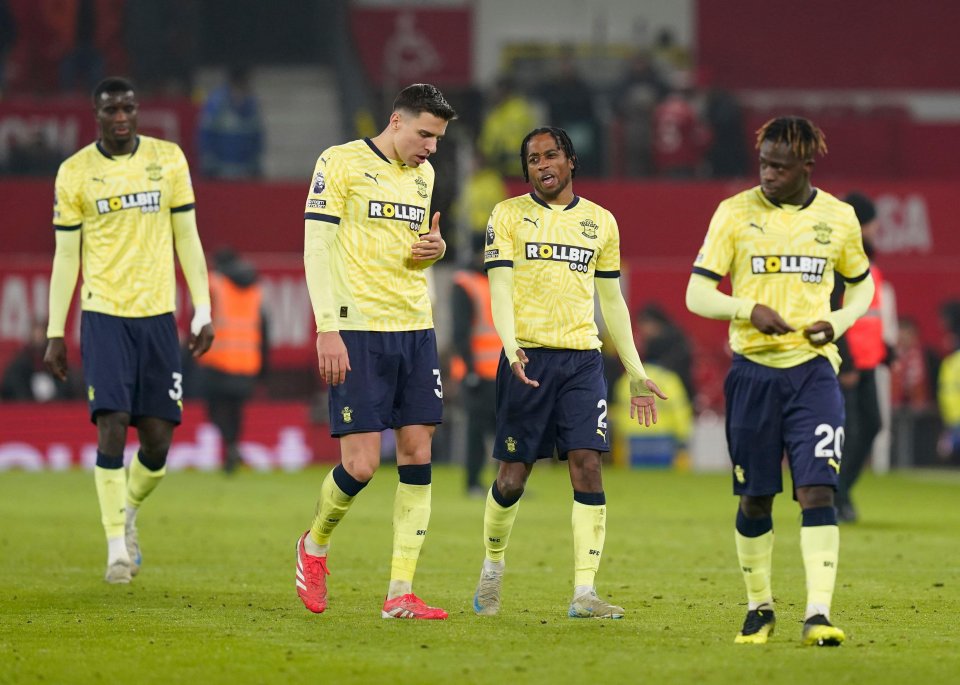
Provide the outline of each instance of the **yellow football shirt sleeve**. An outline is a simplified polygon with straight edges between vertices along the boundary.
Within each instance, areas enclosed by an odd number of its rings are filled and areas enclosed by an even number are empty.
[[[645,386],[644,381],[648,378],[640,359],[633,336],[629,311],[620,289],[619,279],[609,278],[599,278],[595,281],[602,314],[611,339],[630,378],[631,396],[645,396],[654,394]]]
[[[693,272],[713,279],[719,282],[729,271],[735,255],[734,235],[732,228],[732,215],[729,204],[726,200],[719,205],[712,218],[704,241],[694,263]]]
[[[196,222],[196,214],[192,207],[185,211],[175,211],[171,213],[171,220],[174,238],[174,244],[184,277],[191,295],[191,300],[195,309],[202,307],[210,307],[210,300],[208,274],[205,257]]]
[[[517,353],[519,346],[516,337],[516,319],[513,299],[514,281],[514,269],[503,264],[498,267],[491,268],[488,272],[491,302],[491,311],[494,325],[501,340],[507,360],[510,364],[519,361]]]
[[[621,264],[620,241],[618,226],[616,220],[610,212],[604,212],[605,234],[607,238],[598,256],[596,267],[596,276],[600,278],[615,278],[619,277]]]
[[[485,236],[485,243],[484,262],[486,269],[495,266],[512,266],[514,257],[513,250],[513,238],[509,226],[509,221],[505,220],[505,215],[509,213],[502,202],[494,207],[487,224]]]
[[[318,332],[339,331],[335,309],[331,262],[333,246],[346,205],[345,181],[337,152],[328,148],[318,158],[311,181],[304,216],[304,264],[307,284]]]
[[[182,149],[174,143],[175,157],[172,195],[170,205],[173,211],[179,210],[184,211],[188,207],[192,208],[195,203],[195,197],[188,163]]]

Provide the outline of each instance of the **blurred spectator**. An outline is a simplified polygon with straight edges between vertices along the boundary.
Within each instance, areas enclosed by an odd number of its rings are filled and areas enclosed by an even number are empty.
[[[638,51],[630,61],[627,72],[621,82],[616,86],[614,100],[617,119],[616,124],[620,132],[613,144],[610,154],[617,160],[615,174],[631,177],[647,176],[653,173],[651,133],[654,107],[665,96],[669,89],[646,51]]]
[[[686,452],[693,424],[693,412],[690,399],[678,374],[661,364],[644,359],[644,368],[650,376],[656,378],[660,388],[669,400],[658,405],[658,421],[650,426],[645,426],[630,417],[630,378],[624,373],[614,385],[611,424],[615,462],[640,467],[675,467],[679,469],[689,469],[689,456]]]
[[[743,177],[748,174],[748,145],[745,134],[745,122],[742,108],[735,95],[714,82],[712,74],[708,69],[700,70],[701,87],[706,88],[704,107],[704,120],[710,131],[711,141],[706,153],[706,161],[710,176],[718,178],[730,178]]]
[[[892,386],[891,393],[893,407],[917,410],[928,410],[934,406],[935,398],[935,389],[934,380],[938,377],[939,361],[935,352],[923,344],[919,330],[915,321],[908,317],[899,317],[899,333],[896,349],[896,361],[892,370]]]
[[[874,442],[882,427],[882,417],[876,371],[881,364],[890,364],[892,352],[886,343],[883,314],[888,291],[882,273],[873,260],[875,253],[874,241],[878,228],[876,209],[872,201],[861,193],[854,192],[847,195],[843,200],[853,207],[860,225],[864,250],[870,261],[871,276],[875,284],[874,296],[869,308],[836,343],[841,356],[839,379],[845,405],[845,439],[835,503],[839,522],[854,522],[859,517],[850,494],[872,452]],[[835,310],[841,308],[844,289],[842,279],[837,279],[831,299],[831,308]]]
[[[201,173],[211,178],[230,179],[256,178],[262,175],[261,160],[264,144],[263,124],[257,99],[250,87],[249,69],[244,66],[234,65],[229,68],[226,82],[212,91],[201,109],[198,137]]]
[[[483,270],[485,233],[476,233],[471,242],[471,257],[468,268],[457,271],[454,276],[454,287],[452,292],[453,346],[456,354],[451,365],[451,378],[460,384],[467,423],[466,490],[472,496],[483,496],[487,489],[481,482],[482,469],[486,460],[488,439],[492,441],[496,433],[496,376],[502,345],[493,323],[488,279]]]
[[[655,171],[659,176],[678,179],[693,178],[702,172],[706,151],[711,141],[710,131],[700,117],[694,105],[691,79],[688,72],[678,72],[674,81],[674,88],[667,97],[656,106],[653,113],[653,155]]]
[[[16,28],[16,40],[10,53],[8,82],[11,92],[39,94],[76,91],[87,95],[107,72],[119,73],[126,71],[127,61],[122,39],[123,19],[127,0],[10,0],[8,4],[13,24]]]
[[[197,360],[202,370],[202,390],[207,402],[209,419],[221,432],[224,472],[231,473],[243,462],[238,443],[242,432],[243,408],[253,393],[257,379],[265,372],[267,343],[266,318],[262,309],[262,293],[257,281],[259,276],[252,264],[239,258],[231,248],[219,250],[214,259],[214,270],[210,275],[211,304],[216,337],[209,351]]]
[[[49,144],[43,131],[37,130],[32,132],[26,140],[15,139],[11,142],[5,172],[11,175],[36,176],[54,176],[64,158],[60,151]]]
[[[692,358],[689,341],[684,333],[659,305],[650,303],[639,312],[636,319],[639,337],[641,341],[641,357],[645,364],[649,362],[673,371],[679,378],[689,398],[694,398],[696,395],[692,380]]]
[[[453,211],[457,228],[456,244],[460,253],[467,256],[458,260],[462,263],[472,263],[475,256],[472,250],[477,249],[482,252],[483,247],[482,242],[478,248],[472,245],[474,236],[483,235],[493,207],[498,203],[507,198],[507,189],[501,174],[486,162],[486,158],[479,150],[475,150],[469,175],[464,180],[453,206]],[[517,145],[512,160],[519,170],[519,148]]]
[[[596,97],[589,84],[580,75],[577,67],[575,49],[571,46],[563,46],[556,65],[556,76],[541,87],[540,97],[548,109],[548,125],[565,129],[574,145],[578,158],[577,171],[580,176],[598,176],[603,170],[603,154],[599,124],[595,107]]]
[[[27,343],[16,355],[4,371],[0,391],[3,400],[43,402],[69,399],[76,396],[75,381],[71,375],[63,382],[48,371],[43,361],[47,341],[46,336],[47,321],[39,320],[31,324],[30,337]]]
[[[653,58],[657,66],[667,79],[671,80],[677,73],[686,71],[691,68],[692,62],[689,50],[684,46],[678,43],[672,29],[668,27],[664,27],[657,33],[652,50]]]
[[[938,376],[938,403],[944,429],[938,444],[938,456],[943,460],[953,460],[960,459],[960,300],[946,302],[941,309],[941,314],[949,339],[951,352],[942,362]]]
[[[512,78],[508,76],[501,76],[497,81],[491,95],[492,105],[481,125],[478,141],[478,149],[491,167],[505,177],[513,178],[522,176],[522,168],[519,161],[519,146],[525,135],[538,125],[538,117],[534,105],[518,91]]]

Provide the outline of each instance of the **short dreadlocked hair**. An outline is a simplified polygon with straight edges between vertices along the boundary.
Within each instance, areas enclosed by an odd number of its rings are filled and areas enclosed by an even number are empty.
[[[808,160],[813,158],[816,154],[823,155],[827,153],[827,149],[824,133],[814,124],[806,118],[794,116],[771,118],[757,130],[756,147],[759,149],[763,141],[769,140],[775,143],[785,143],[798,159]]]
[[[523,173],[524,180],[529,183],[529,174],[527,166],[527,147],[530,140],[535,136],[542,134],[549,134],[553,137],[557,144],[564,152],[568,159],[573,160],[573,165],[571,177],[575,177],[578,159],[573,144],[568,134],[564,129],[557,127],[540,127],[527,134],[521,143],[520,152],[521,166]]]

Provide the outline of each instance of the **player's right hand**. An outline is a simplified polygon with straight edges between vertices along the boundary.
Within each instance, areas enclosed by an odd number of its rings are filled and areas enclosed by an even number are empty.
[[[794,332],[796,329],[791,326],[781,317],[777,311],[763,304],[756,304],[751,312],[750,319],[751,323],[761,332],[770,335],[781,335],[787,333]]]
[[[318,356],[320,377],[331,386],[342,384],[345,380],[346,372],[351,370],[347,349],[338,331],[318,332],[316,345]]]
[[[68,368],[65,343],[64,338],[60,337],[50,338],[49,337],[43,360],[50,372],[57,378],[62,381],[66,380]]]
[[[528,378],[525,373],[525,365],[529,363],[529,359],[523,350],[518,348],[517,351],[517,357],[519,361],[513,362],[511,365],[512,372],[521,382],[532,387],[539,387],[539,382],[535,380]]]

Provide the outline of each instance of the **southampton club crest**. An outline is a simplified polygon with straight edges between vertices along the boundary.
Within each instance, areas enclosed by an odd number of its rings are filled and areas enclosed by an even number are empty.
[[[598,225],[591,220],[587,219],[579,223],[583,228],[582,235],[589,239],[596,239],[597,237]]]
[[[517,444],[516,440],[512,437],[507,437],[505,440],[505,445],[508,453],[516,453],[517,449]]]
[[[819,222],[812,227],[816,234],[815,240],[817,243],[826,245],[831,243],[830,237],[833,229],[823,222]]]
[[[348,424],[352,422],[352,416],[353,410],[349,406],[345,406],[341,411],[343,422]]]

